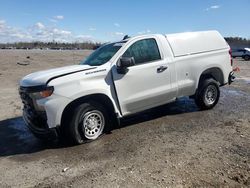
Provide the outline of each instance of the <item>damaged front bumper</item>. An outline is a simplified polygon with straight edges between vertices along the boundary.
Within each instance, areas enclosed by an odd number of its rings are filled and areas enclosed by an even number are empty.
[[[45,111],[38,111],[35,106],[32,98],[30,95],[30,87],[29,89],[21,87],[19,89],[19,93],[24,106],[23,109],[23,118],[28,129],[32,132],[35,137],[45,140],[51,140],[57,138],[58,134],[57,135],[57,130],[54,128],[49,128],[48,124],[47,123],[47,117]]]
[[[53,129],[48,128],[48,126],[44,117],[40,116],[32,115],[24,109],[23,112],[23,118],[26,124],[26,125],[31,132],[34,136],[40,139],[47,140],[51,140],[57,138],[58,135],[56,130],[55,128]]]

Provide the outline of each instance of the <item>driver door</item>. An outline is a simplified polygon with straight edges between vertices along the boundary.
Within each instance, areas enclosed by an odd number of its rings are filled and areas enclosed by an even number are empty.
[[[113,66],[112,71],[115,86],[122,113],[124,115],[130,114],[144,110],[166,103],[174,98],[175,93],[173,92],[170,79],[170,71],[168,66],[168,62],[161,56],[157,42],[156,38],[150,38],[137,41],[130,46],[125,52],[122,56],[125,57],[133,57],[135,61],[135,65],[127,68],[128,70],[123,74],[119,74],[117,71],[116,66]]]

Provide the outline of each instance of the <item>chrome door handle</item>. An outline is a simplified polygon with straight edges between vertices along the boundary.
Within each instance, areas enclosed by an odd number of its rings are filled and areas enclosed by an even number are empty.
[[[159,66],[161,67],[157,68],[157,73],[160,73],[164,71],[169,67],[167,66]]]

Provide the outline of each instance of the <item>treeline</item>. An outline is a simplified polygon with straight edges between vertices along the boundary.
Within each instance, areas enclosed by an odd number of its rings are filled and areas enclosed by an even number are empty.
[[[250,47],[250,39],[243,38],[239,37],[226,37],[225,39],[231,47],[232,48],[241,48]]]
[[[82,43],[63,43],[57,42],[53,41],[55,42],[27,42],[7,43],[0,43],[0,49],[45,49],[64,50],[71,50],[90,49],[95,49],[101,45],[101,43],[84,42]],[[231,47],[232,48],[241,48],[250,47],[250,39],[243,38],[239,37],[226,37],[225,39]]]
[[[64,50],[70,50],[75,49],[73,50],[88,49],[94,49],[101,45],[100,43],[93,43],[89,42],[79,43],[69,43],[51,42],[18,42],[16,43],[11,43],[1,44],[0,42],[0,49],[45,49]]]

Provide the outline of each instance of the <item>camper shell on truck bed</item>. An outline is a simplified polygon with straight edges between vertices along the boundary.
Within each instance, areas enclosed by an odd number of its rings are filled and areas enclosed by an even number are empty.
[[[169,34],[165,35],[171,47],[174,57],[178,57],[188,55],[196,54],[214,51],[218,50],[229,49],[229,46],[219,32],[215,31],[205,31],[201,32],[189,32],[185,33]]]

